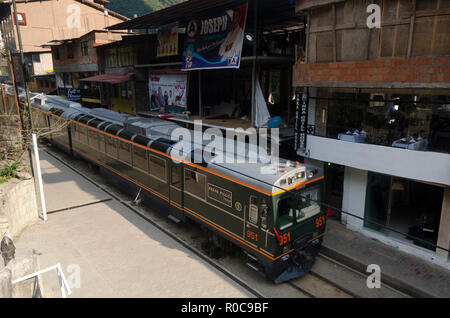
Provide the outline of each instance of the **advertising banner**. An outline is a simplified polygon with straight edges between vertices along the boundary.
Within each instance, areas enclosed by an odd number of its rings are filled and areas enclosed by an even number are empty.
[[[170,112],[184,112],[187,108],[187,74],[182,72],[155,72],[150,71],[149,76],[149,93],[151,110],[159,110],[161,107]]]
[[[182,65],[182,70],[212,69],[217,68],[239,68],[240,64],[246,19],[247,11],[247,3],[233,9],[225,11],[220,15],[200,20],[194,19],[189,22],[186,28],[186,39],[184,45]]]
[[[178,54],[178,24],[176,23],[163,26],[158,29],[157,38],[158,42],[157,53],[157,57],[173,56]]]

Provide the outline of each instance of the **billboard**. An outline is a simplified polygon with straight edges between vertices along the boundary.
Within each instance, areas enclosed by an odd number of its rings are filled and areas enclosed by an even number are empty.
[[[187,74],[182,72],[161,72],[149,71],[149,86],[150,106],[151,110],[158,110],[162,108],[170,112],[184,112],[187,108]]]
[[[157,38],[158,42],[157,51],[157,57],[173,56],[178,54],[178,24],[176,23],[163,26],[158,29]]]
[[[247,3],[233,9],[225,11],[221,14],[216,16],[200,20],[196,19],[189,21],[186,28],[186,37],[183,50],[182,70],[186,71],[191,70],[221,68],[239,68],[240,64],[247,12]]]

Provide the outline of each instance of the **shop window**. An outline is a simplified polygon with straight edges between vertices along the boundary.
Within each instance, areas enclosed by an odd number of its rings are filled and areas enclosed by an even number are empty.
[[[166,160],[164,159],[159,158],[155,156],[151,155],[150,158],[150,172],[152,176],[164,182],[166,182]]]
[[[124,99],[132,99],[132,93],[131,82],[129,81],[125,82],[120,84],[120,90],[121,94],[120,97]]]
[[[205,200],[206,194],[206,176],[204,175],[189,169],[185,169],[184,176],[184,186],[185,192],[186,192],[197,197]]]
[[[400,178],[369,172],[366,196],[365,221],[364,226],[381,232],[389,236],[400,240],[404,240],[414,244],[431,250],[435,250],[434,246],[437,242],[440,218],[443,200],[443,188],[406,179]],[[395,232],[388,229],[392,228]]]

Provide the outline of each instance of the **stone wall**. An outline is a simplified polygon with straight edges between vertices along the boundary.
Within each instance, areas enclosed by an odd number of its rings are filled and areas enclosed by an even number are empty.
[[[7,153],[14,149],[20,148],[22,145],[21,124],[19,116],[15,115],[7,115],[1,114],[0,117],[0,160],[4,158]]]

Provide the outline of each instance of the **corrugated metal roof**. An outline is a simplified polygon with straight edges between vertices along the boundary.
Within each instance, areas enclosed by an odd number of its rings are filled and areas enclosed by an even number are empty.
[[[160,10],[108,27],[109,30],[131,30],[156,28],[162,25],[178,22],[180,27],[185,26],[193,17],[201,18],[221,11],[226,10],[247,2],[242,0],[189,0],[167,8]],[[288,25],[292,23],[294,18],[296,22],[301,23],[298,17],[295,17],[294,6],[290,0],[249,0],[249,8],[247,18],[247,25],[252,27],[253,21],[253,2],[257,1],[258,9],[258,18],[262,22],[261,27],[265,28],[270,27],[274,24],[284,25]]]

